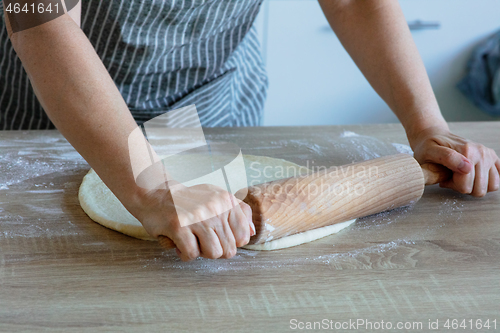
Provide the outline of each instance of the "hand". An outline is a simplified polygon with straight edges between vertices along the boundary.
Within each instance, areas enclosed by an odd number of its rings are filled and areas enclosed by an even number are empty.
[[[204,184],[190,187],[179,185],[175,187],[175,206],[170,190],[164,189],[157,189],[144,194],[140,201],[141,202],[131,213],[139,219],[149,234],[155,238],[161,235],[169,237],[175,243],[178,256],[184,261],[192,260],[200,256],[211,259],[222,258],[232,258],[236,253],[236,248],[247,244],[251,236],[255,234],[255,227],[252,221],[252,212],[250,206],[240,201],[226,191],[216,186]],[[202,221],[181,227],[181,221]]]
[[[440,164],[450,169],[453,173],[453,178],[440,184],[441,187],[449,188],[465,194],[470,194],[477,197],[482,197],[488,192],[497,191],[499,187],[500,160],[494,150],[452,134],[447,128],[436,126],[424,130],[418,133],[413,137],[409,137],[410,144],[414,152],[414,156],[420,164],[430,162]]]

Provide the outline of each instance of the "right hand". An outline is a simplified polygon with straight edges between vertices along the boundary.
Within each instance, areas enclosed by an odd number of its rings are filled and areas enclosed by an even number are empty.
[[[184,261],[192,260],[200,256],[211,259],[224,258],[231,258],[236,254],[237,248],[246,245],[255,233],[255,227],[252,221],[252,212],[250,206],[236,198],[228,192],[216,186],[205,184],[188,187],[181,186],[175,190],[175,206],[170,190],[164,189],[157,189],[146,193],[142,195],[137,206],[129,211],[139,220],[150,235],[156,238],[161,235],[169,238],[175,243],[178,256]],[[180,220],[201,221],[181,227]]]

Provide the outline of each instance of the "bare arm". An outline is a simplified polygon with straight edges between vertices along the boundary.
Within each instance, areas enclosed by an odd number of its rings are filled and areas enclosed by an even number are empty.
[[[78,25],[81,8],[81,2],[71,13],[36,27],[15,33],[10,36],[14,48],[21,60],[36,94],[45,111],[58,129],[88,162],[120,200],[128,201],[135,196],[137,189],[130,168],[127,138],[136,125],[123,99],[89,41]],[[5,22],[10,32],[9,22]]]
[[[449,128],[441,113],[424,66],[398,2],[394,0],[318,0],[330,24],[341,42],[377,93],[382,97],[399,119],[404,127],[418,162],[432,162],[442,164],[454,172],[453,180],[440,184],[463,193],[470,193],[477,196],[483,196],[486,192],[498,190],[499,184],[500,161],[493,150],[459,137],[449,132]]]
[[[409,135],[436,124],[447,127],[446,123],[441,114],[422,61],[413,40],[407,24],[397,1],[391,0],[334,0],[319,0],[327,18],[339,39],[372,86],[398,117]]]
[[[211,201],[201,199],[200,204],[207,215],[219,211],[226,212],[220,216],[198,223],[185,227],[181,227],[168,190],[148,191],[136,185],[129,155],[129,135],[133,132],[139,134],[138,141],[144,138],[140,131],[134,131],[137,126],[125,102],[106,69],[87,38],[78,25],[81,9],[80,4],[71,15],[64,15],[35,27],[13,33],[9,21],[5,20],[14,49],[22,62],[38,99],[54,124],[65,137],[86,160],[127,209],[139,219],[149,233],[153,236],[165,235],[172,239],[180,250],[179,254],[183,260],[193,259],[200,255],[211,258],[232,257],[236,252],[236,246],[242,246],[248,243],[252,227],[250,207],[243,203],[229,211],[225,209],[227,201],[231,202],[226,191],[219,191],[217,195],[207,196]],[[150,158],[145,150],[143,158]]]

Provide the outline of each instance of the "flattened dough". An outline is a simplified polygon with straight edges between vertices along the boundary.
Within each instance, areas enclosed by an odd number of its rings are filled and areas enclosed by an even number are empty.
[[[325,237],[338,232],[352,224],[356,221],[356,219],[344,222],[307,231],[267,242],[261,244],[249,245],[243,247],[252,250],[262,250],[266,251],[282,249],[291,247],[314,241],[315,240]]]
[[[82,208],[92,220],[106,227],[133,237],[145,240],[156,240],[147,233],[140,222],[128,212],[115,196],[100,179],[94,170],[90,170],[84,178],[79,190],[79,200]],[[306,168],[285,160],[261,156],[243,155],[247,172],[247,180],[249,185],[254,185],[270,181],[299,175],[308,172]],[[253,250],[275,250],[294,246],[313,241],[338,232],[356,221],[354,220],[312,230],[256,245],[248,245],[244,247]],[[185,163],[181,166],[169,166],[169,168],[185,168]],[[193,160],[193,164],[200,161]]]

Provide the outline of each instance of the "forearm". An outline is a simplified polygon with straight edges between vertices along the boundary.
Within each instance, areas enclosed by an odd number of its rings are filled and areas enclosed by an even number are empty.
[[[377,93],[381,96],[400,120],[405,128],[409,137],[429,127],[439,125],[447,128],[432,90],[426,71],[401,10],[397,1],[393,0],[319,0],[323,10],[333,29],[341,42]]]
[[[29,77],[37,97],[53,123],[75,148],[88,162],[122,202],[131,200],[138,190],[133,176],[128,149],[128,138],[132,131],[137,127],[124,101],[114,83],[85,35],[67,14],[40,26],[13,34],[10,39]]]

